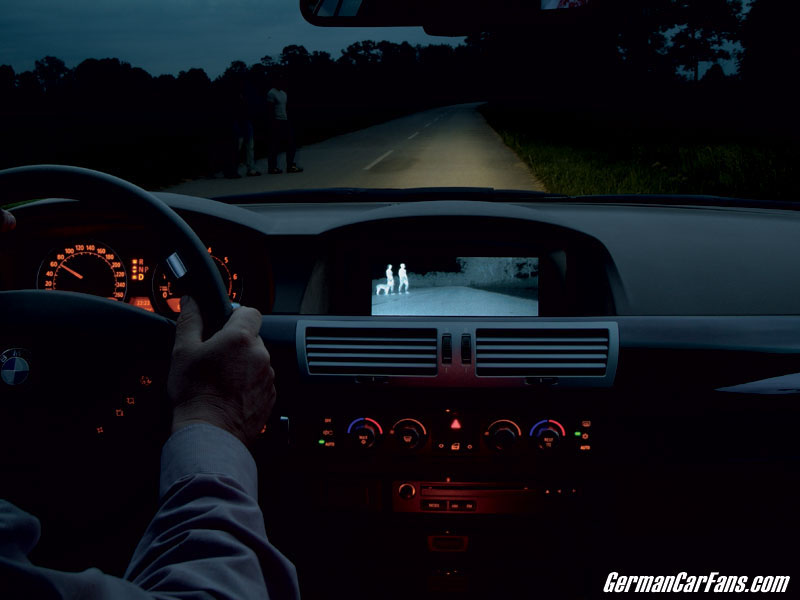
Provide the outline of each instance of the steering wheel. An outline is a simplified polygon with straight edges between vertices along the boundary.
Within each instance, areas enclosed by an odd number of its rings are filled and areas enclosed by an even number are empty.
[[[55,514],[75,521],[75,511],[86,504],[86,497],[112,493],[114,486],[132,485],[136,469],[158,474],[157,456],[168,431],[170,406],[166,400],[166,380],[176,325],[170,319],[108,298],[50,290],[0,291],[0,369],[12,357],[11,367],[2,369],[0,397],[0,498],[6,498],[45,519],[40,512],[53,511],[53,488],[62,491]],[[217,268],[197,235],[170,207],[148,192],[119,178],[83,168],[44,165],[0,170],[0,198],[3,203],[42,198],[70,198],[101,211],[123,212],[147,224],[172,275],[181,281],[199,305],[204,321],[206,339],[223,326],[232,311],[231,304]],[[13,232],[0,236],[0,244],[13,246]],[[25,220],[18,220],[18,230],[25,228]]]

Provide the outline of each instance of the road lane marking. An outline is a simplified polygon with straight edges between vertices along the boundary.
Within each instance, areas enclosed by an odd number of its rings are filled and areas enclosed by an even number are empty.
[[[419,133],[418,131],[416,132],[407,138],[409,141],[418,135],[419,135]]]
[[[371,163],[368,166],[364,167],[364,170],[369,170],[390,155],[393,151],[394,150],[389,150]]]

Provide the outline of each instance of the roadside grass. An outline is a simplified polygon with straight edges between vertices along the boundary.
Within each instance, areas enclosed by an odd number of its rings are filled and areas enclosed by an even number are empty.
[[[548,191],[570,195],[611,194],[687,194],[779,200],[800,200],[800,181],[796,178],[800,152],[797,143],[776,138],[763,138],[719,129],[676,127],[665,124],[644,123],[633,118],[620,116],[601,118],[540,109],[512,108],[484,105],[480,110],[490,124],[542,182]]]

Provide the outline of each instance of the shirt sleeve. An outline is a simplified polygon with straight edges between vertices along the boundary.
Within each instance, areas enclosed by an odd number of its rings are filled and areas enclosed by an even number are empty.
[[[257,501],[257,474],[255,462],[246,447],[234,436],[214,426],[199,424],[180,429],[171,436],[161,452],[160,507],[137,547],[123,580],[106,575],[95,568],[76,574],[35,567],[25,556],[38,538],[38,520],[7,503],[0,505],[15,508],[8,522],[16,524],[20,539],[16,546],[0,547],[0,577],[7,575],[30,591],[34,585],[43,592],[36,597],[72,598],[157,599],[163,600],[197,598],[248,599],[252,598],[289,599],[300,598],[295,568],[267,539],[262,512]],[[2,522],[6,515],[0,509],[0,529],[13,534]]]

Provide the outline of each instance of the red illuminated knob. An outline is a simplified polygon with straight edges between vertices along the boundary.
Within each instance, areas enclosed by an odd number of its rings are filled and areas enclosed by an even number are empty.
[[[498,451],[504,451],[513,447],[521,435],[521,431],[518,425],[512,421],[508,420],[499,420],[494,422],[489,426],[484,434],[487,444],[492,448]]]
[[[422,446],[425,442],[428,433],[422,423],[414,419],[403,419],[394,424],[393,429],[397,443],[402,449],[412,450]]]

